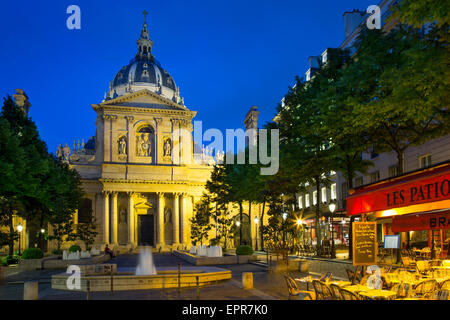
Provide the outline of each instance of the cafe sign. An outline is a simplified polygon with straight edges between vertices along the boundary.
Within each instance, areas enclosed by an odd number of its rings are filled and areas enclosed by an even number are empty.
[[[446,210],[448,211],[415,214],[411,214],[398,216],[394,216],[391,227],[393,232],[419,231],[426,230],[431,230],[450,229],[450,210]]]
[[[402,207],[450,199],[450,167],[446,170],[434,174],[428,175],[423,173],[417,177],[413,176],[409,176],[402,178],[367,186],[367,188],[357,189],[355,193],[347,198],[347,214],[352,215],[392,209]]]

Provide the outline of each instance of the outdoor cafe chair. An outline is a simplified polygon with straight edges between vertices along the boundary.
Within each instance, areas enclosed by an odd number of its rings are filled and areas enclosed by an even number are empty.
[[[352,292],[347,290],[343,288],[340,288],[340,293],[343,300],[361,300],[357,295]]]
[[[353,279],[355,276],[355,271],[349,270],[351,269],[346,269],[346,270],[350,283],[351,281],[353,285],[354,284]],[[361,274],[358,270],[358,272],[356,276],[355,281],[358,281],[358,283],[361,279]]]
[[[425,280],[421,281],[413,286],[414,295],[417,297],[428,298],[433,295],[434,291],[437,286],[437,284],[436,280],[432,279],[427,279],[429,280]]]
[[[421,260],[416,262],[416,268],[417,272],[423,274],[427,273],[430,269],[430,267],[428,261]]]
[[[285,275],[284,277],[287,285],[288,291],[288,300],[290,300],[291,296],[299,296],[301,292],[302,293],[306,294],[310,300],[314,300],[315,298],[314,292],[310,291],[308,291],[300,290],[297,285],[295,281],[290,277]]]
[[[390,289],[390,291],[393,291],[397,293],[397,297],[399,300],[407,298],[410,298],[412,294],[412,288],[410,284],[408,283],[396,283],[398,284],[394,284]]]
[[[340,291],[340,287],[338,285],[334,284],[330,284],[330,286],[329,286],[332,292],[333,296],[334,299],[337,300],[342,300],[341,294]]]
[[[328,285],[321,281],[317,280],[313,280],[312,282],[315,292],[317,300],[329,300],[333,299],[333,294],[330,288]]]
[[[440,286],[440,289],[443,290],[450,290],[450,279],[446,279],[448,280],[443,281]]]
[[[435,290],[431,298],[429,299],[434,300],[449,300],[449,290]]]

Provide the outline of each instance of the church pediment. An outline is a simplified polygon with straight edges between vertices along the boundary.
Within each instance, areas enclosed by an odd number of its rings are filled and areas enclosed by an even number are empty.
[[[112,106],[131,107],[135,107],[148,108],[155,109],[189,111],[185,106],[176,103],[162,96],[147,89],[144,89],[139,91],[125,94],[116,98],[107,100],[99,104],[99,106]]]

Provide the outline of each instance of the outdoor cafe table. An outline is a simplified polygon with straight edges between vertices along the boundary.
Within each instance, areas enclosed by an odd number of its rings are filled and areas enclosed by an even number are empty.
[[[387,300],[395,298],[397,295],[397,293],[393,291],[388,290],[374,289],[370,289],[372,290],[362,291],[358,293],[358,294],[363,297],[367,297],[372,299],[383,300]]]
[[[352,285],[350,281],[331,281],[326,283],[329,285],[333,284],[338,286],[340,287],[344,287]]]
[[[352,285],[343,287],[343,289],[350,291],[354,293],[357,293],[365,291],[373,290],[373,288],[363,285],[357,284],[356,285]]]

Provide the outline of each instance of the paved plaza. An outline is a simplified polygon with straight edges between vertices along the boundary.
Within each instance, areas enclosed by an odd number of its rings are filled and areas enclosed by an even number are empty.
[[[220,283],[201,287],[199,293],[199,300],[287,300],[287,294],[286,285],[282,274],[269,273],[268,268],[261,264],[222,265],[217,267],[231,270],[233,279]],[[6,272],[5,284],[0,285],[0,300],[23,300],[23,281],[39,281],[39,299],[46,300],[86,300],[86,293],[52,290],[50,282],[52,275],[64,272],[64,270],[50,270],[20,271],[11,269]],[[90,300],[123,300],[127,299],[134,300],[197,300],[197,288],[183,288],[180,293],[175,289],[160,289],[125,291],[111,293],[107,292],[99,292],[91,293]],[[169,253],[154,254],[154,260],[156,267],[175,267],[180,263],[184,266],[194,266],[187,262]],[[118,268],[136,268],[138,261],[138,254],[122,255],[109,262],[118,264]],[[242,272],[253,272],[254,289],[249,290],[242,290]],[[312,261],[311,265],[320,270],[329,266],[326,262]],[[290,276],[294,277],[305,276],[305,273],[295,272],[290,272]],[[306,289],[306,286],[300,285],[300,289]],[[343,263],[335,263],[340,266]],[[313,269],[312,274],[316,273]]]

